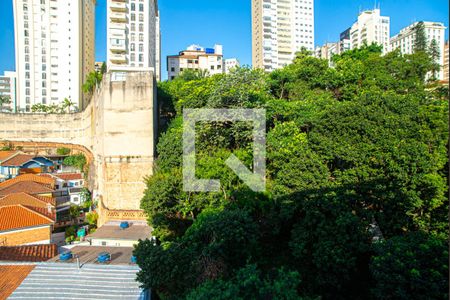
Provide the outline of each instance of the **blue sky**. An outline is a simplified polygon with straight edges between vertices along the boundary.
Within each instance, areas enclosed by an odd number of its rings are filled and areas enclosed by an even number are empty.
[[[161,14],[163,78],[167,77],[165,64],[167,55],[176,54],[190,44],[198,44],[208,47],[218,43],[223,45],[225,57],[237,57],[243,65],[251,65],[251,0],[222,0],[218,1],[204,0],[158,0]],[[348,0],[315,0],[315,32],[316,46],[328,41],[334,41],[338,39],[340,33],[348,27],[356,20],[358,13],[361,9],[372,9],[375,5],[375,1],[371,0],[352,1]],[[385,0],[376,2],[381,6],[382,15],[391,16],[391,35],[395,34],[402,28],[417,20],[434,21],[439,21],[448,26],[449,5],[448,0]],[[0,74],[5,70],[14,70],[14,32],[12,4],[13,0],[0,0]],[[98,61],[104,61],[106,56],[106,0],[97,0],[96,27],[96,57]],[[445,32],[448,40],[449,30]]]

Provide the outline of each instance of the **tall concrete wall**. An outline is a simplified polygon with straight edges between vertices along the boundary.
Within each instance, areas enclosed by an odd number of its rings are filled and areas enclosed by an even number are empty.
[[[145,186],[144,177],[152,174],[155,151],[155,141],[157,134],[157,116],[156,87],[153,73],[148,72],[127,73],[126,81],[116,81],[114,72],[106,74],[101,86],[95,93],[90,103],[83,112],[72,114],[51,115],[41,114],[0,114],[0,141],[74,144],[83,146],[92,153],[94,160],[91,177],[94,178],[94,190],[102,201],[103,206],[109,210],[139,210],[141,200]]]

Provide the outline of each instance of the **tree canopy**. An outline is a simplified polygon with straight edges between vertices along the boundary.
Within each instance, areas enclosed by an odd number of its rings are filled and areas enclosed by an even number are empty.
[[[448,170],[448,92],[427,86],[426,75],[433,67],[433,59],[423,50],[407,56],[395,51],[382,56],[380,46],[370,45],[333,57],[334,67],[330,68],[327,61],[311,57],[307,51],[300,51],[292,64],[269,74],[241,67],[228,74],[205,77],[188,76],[159,84],[159,100],[167,125],[158,140],[155,174],[147,179],[147,189],[141,203],[149,218],[156,241],[141,241],[134,251],[141,269],[137,278],[145,288],[150,288],[162,299],[448,299],[448,255],[445,251],[448,233]],[[221,191],[212,193],[183,191],[182,158],[183,113],[184,108],[266,108],[267,134],[267,190],[263,193],[253,193],[224,162],[233,153],[248,167],[252,167],[252,126],[247,122],[200,122],[196,129],[196,177],[204,179],[220,179]]]

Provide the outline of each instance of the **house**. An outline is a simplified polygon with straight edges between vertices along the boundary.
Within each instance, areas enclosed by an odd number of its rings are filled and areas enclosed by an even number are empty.
[[[14,178],[20,174],[33,173],[31,174],[46,173],[53,171],[54,166],[53,162],[45,157],[25,154],[18,152],[9,157],[9,158],[3,160],[0,164],[0,173],[4,179],[9,179]]]
[[[51,240],[51,236],[54,219],[50,213],[44,208],[33,208],[20,205],[0,206],[0,245],[5,246],[12,246],[32,244],[49,244]]]
[[[87,236],[86,239],[90,242],[92,246],[126,247],[132,247],[137,244],[139,240],[143,240],[150,239],[152,230],[146,222],[137,222],[125,222],[110,222],[104,225],[99,228],[93,233]],[[127,223],[126,227],[121,225]]]
[[[4,161],[10,158],[19,152],[17,151],[0,151],[0,164]],[[1,165],[0,168],[0,182],[1,182],[7,179],[5,175],[2,172]]]
[[[12,185],[0,186],[0,198],[12,194],[19,193],[23,192],[28,194],[46,197],[53,197],[54,190],[46,185],[42,184],[32,181],[21,181],[10,184]]]
[[[59,196],[66,197],[71,202],[65,202],[66,205],[70,206],[70,204],[80,205],[84,202],[82,190],[84,186],[84,179],[82,173],[55,173],[51,174],[44,174],[43,176],[55,179],[55,188],[56,192]]]
[[[51,177],[43,176],[45,175],[27,174],[23,174],[3,182],[0,182],[0,189],[1,189],[14,184],[18,182],[31,181],[44,185],[52,189],[56,188],[55,187],[55,179]]]
[[[22,192],[16,193],[7,195],[0,198],[0,207],[2,206],[17,205],[21,205],[39,208],[44,208],[50,210],[48,211],[53,211],[56,207],[56,201],[54,198],[35,195],[32,195]]]

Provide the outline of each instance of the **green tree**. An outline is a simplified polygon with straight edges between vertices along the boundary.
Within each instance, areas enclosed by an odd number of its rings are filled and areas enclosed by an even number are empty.
[[[371,271],[376,284],[371,289],[374,299],[448,299],[448,255],[449,257],[447,239],[441,238],[421,232],[417,232],[395,237],[379,243],[375,245],[375,254],[371,262]]]
[[[75,167],[81,171],[85,171],[87,162],[86,159],[85,155],[80,153],[80,154],[71,155],[65,158],[63,162],[63,165]]]
[[[100,83],[101,82],[103,77],[103,73],[95,71],[90,73],[89,73],[86,79],[85,78],[85,82],[82,87],[83,92],[88,95],[92,95],[95,89]]]
[[[425,26],[423,21],[417,23],[414,29],[415,35],[416,35],[414,45],[414,51],[417,52],[426,52],[428,47],[428,44],[425,30]]]
[[[107,73],[107,66],[106,62],[103,62],[102,64],[100,73],[103,75]]]
[[[1,96],[0,94],[0,110],[1,110],[5,109],[6,105],[12,104],[11,103],[11,98],[8,96]]]
[[[433,81],[438,79],[437,74],[440,70],[440,63],[439,65],[440,57],[440,53],[439,46],[436,40],[434,39],[433,39],[430,44],[428,52],[431,59],[433,63],[432,65],[431,74],[432,74],[431,79]]]
[[[58,148],[56,152],[57,152],[57,155],[60,155],[65,156],[70,154],[71,150],[69,148],[61,147],[63,148]]]

